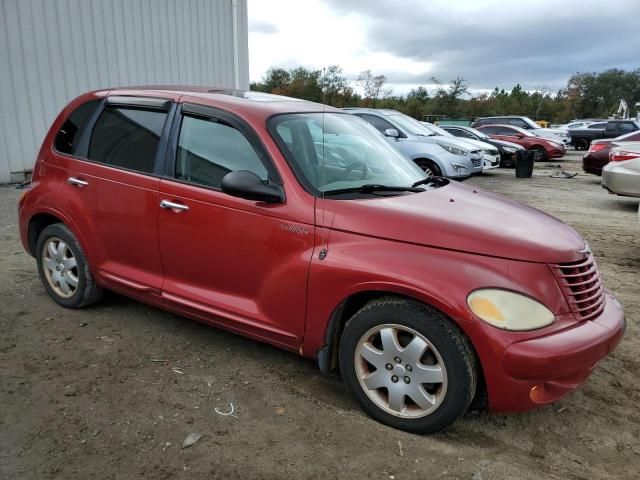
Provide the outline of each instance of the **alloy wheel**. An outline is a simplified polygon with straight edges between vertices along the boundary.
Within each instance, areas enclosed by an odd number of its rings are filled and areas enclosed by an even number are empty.
[[[56,294],[63,298],[69,298],[73,296],[77,289],[78,285],[78,270],[76,258],[68,245],[64,241],[57,237],[50,237],[44,242],[42,253],[42,264],[44,273],[47,281]]]
[[[446,367],[438,351],[428,339],[417,331],[405,326],[394,324],[377,325],[365,333],[358,343],[354,357],[357,377],[364,392],[379,407],[392,415],[403,418],[419,418],[429,415],[439,407],[445,398],[447,387],[447,378]]]

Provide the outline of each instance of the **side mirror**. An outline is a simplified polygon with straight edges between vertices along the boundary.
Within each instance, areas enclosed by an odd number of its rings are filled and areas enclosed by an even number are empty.
[[[285,198],[284,191],[281,186],[273,184],[266,184],[253,172],[246,170],[237,170],[229,173],[224,176],[221,183],[221,190],[225,193],[229,195],[249,200],[273,203],[283,203]]]
[[[389,128],[384,131],[384,135],[388,137],[396,138],[396,139],[400,138],[400,134],[398,130],[394,128]]]
[[[524,138],[524,135],[522,134],[516,134],[516,136],[515,134],[516,138],[520,139]]]

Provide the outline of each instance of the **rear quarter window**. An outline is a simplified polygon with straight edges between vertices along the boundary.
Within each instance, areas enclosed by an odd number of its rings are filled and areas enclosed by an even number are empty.
[[[67,118],[56,134],[54,141],[54,146],[55,150],[61,153],[71,155],[76,155],[79,141],[90,120],[102,101],[97,99],[86,102],[75,109]]]

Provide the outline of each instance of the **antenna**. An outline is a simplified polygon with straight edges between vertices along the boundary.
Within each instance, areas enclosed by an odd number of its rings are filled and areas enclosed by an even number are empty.
[[[324,189],[325,183],[325,137],[326,133],[325,126],[325,116],[326,94],[326,67],[323,67],[322,70],[322,149],[321,168],[322,188]],[[324,190],[322,191],[322,197],[323,201],[322,212],[322,221],[321,225],[323,230],[325,225],[324,218],[325,214],[324,203]]]

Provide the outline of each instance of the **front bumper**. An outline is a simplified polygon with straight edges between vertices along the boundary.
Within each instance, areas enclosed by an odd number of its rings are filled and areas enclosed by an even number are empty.
[[[547,151],[548,158],[558,158],[563,157],[566,153],[566,149],[562,148],[552,148]]]
[[[492,169],[497,168],[500,166],[500,156],[499,154],[495,155],[488,154],[484,154],[483,157],[483,171]]]
[[[605,291],[605,308],[600,316],[592,320],[584,321],[564,330],[544,336],[513,343],[504,350],[502,361],[503,371],[501,375],[493,375],[489,390],[489,404],[491,409],[497,411],[524,411],[555,401],[584,383],[598,363],[616,348],[622,337],[626,326],[623,308],[612,293]]]
[[[479,164],[479,168],[475,165],[473,161],[469,156],[455,155],[448,152],[444,152],[439,157],[439,163],[443,176],[454,179],[463,179],[482,171],[482,160],[476,161],[476,164]]]

